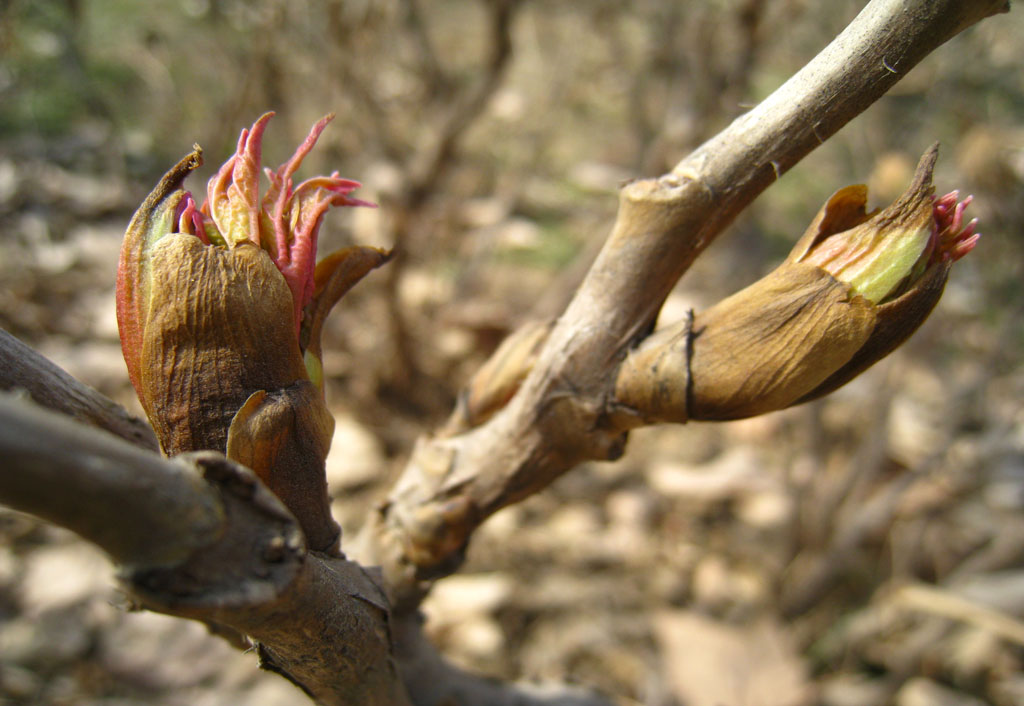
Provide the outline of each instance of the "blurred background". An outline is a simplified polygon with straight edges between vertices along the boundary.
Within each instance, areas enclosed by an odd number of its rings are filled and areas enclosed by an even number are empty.
[[[138,412],[119,348],[112,300],[117,253],[130,214],[164,171],[199,142],[208,162],[190,185],[197,197],[244,127],[272,108],[263,161],[279,164],[325,112],[338,114],[299,176],[338,171],[365,184],[357,195],[382,207],[332,212],[322,230],[321,253],[353,242],[398,248],[398,258],[346,296],[325,331],[325,366],[337,430],[328,469],[336,514],[351,537],[399,469],[415,437],[442,423],[460,387],[507,333],[524,320],[560,311],[609,230],[623,180],[659,174],[778,86],[848,24],[865,3],[786,0],[519,2],[512,0],[184,1],[6,0],[0,4],[0,324],[81,379]],[[981,23],[936,51],[882,99],[765,192],[684,277],[662,312],[668,324],[746,285],[778,263],[833,190],[867,181],[874,205],[884,205],[906,187],[918,156],[936,139],[942,143],[936,188],[972,193],[983,240],[953,271],[943,299],[928,323],[898,352],[828,399],[754,420],[640,430],[621,461],[577,468],[539,495],[498,515],[477,532],[463,573],[441,582],[425,606],[430,634],[458,663],[503,678],[568,681],[593,687],[622,705],[705,706],[1024,704],[1024,369],[1024,188],[1024,23],[1020,9]],[[104,556],[67,533],[0,510],[0,704],[304,704],[305,697],[279,677],[256,674],[255,656],[237,653],[196,624],[127,610]]]

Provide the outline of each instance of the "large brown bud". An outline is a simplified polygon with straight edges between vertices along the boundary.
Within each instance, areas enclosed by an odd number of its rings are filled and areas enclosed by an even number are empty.
[[[347,196],[359,184],[335,176],[312,179],[293,189],[291,176],[330,118],[319,122],[291,160],[269,174],[271,187],[261,202],[258,194],[260,142],[269,113],[243,133],[236,153],[210,182],[208,202],[199,210],[182,182],[203,161],[198,147],[164,176],[133,217],[123,242],[117,282],[117,311],[123,351],[132,382],[165,453],[171,455],[202,449],[217,450],[252,468],[299,520],[311,549],[330,550],[336,546],[340,531],[330,514],[324,466],[335,425],[323,399],[319,337],[325,313],[354,282],[387,259],[388,254],[372,248],[349,248],[331,256],[314,268],[317,232],[324,212],[332,205],[367,205]]]
[[[963,211],[971,197],[958,204],[956,191],[936,200],[931,180],[938,150],[934,145],[921,159],[912,185],[894,204],[879,212],[865,213],[867,190],[861,185],[843,188],[830,198],[784,263],[769,275],[688,320],[654,333],[629,355],[621,368],[615,391],[616,402],[639,423],[737,419],[766,413],[827,394],[852,379],[903,343],[927,317],[941,296],[952,262],[966,254],[978,240],[974,223],[962,224]]]

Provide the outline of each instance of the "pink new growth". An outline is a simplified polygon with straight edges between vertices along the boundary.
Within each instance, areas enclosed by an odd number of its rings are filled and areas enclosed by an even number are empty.
[[[296,326],[301,322],[302,312],[313,296],[318,232],[325,213],[332,206],[376,206],[370,202],[348,197],[350,193],[361,186],[359,182],[342,178],[335,172],[328,176],[313,177],[293,188],[292,177],[334,115],[327,115],[315,124],[309,134],[290,159],[275,170],[263,168],[271,184],[263,198],[259,199],[259,175],[263,132],[274,112],[268,112],[259,118],[250,129],[242,129],[235,153],[208,182],[206,203],[198,210],[190,193],[186,193],[177,211],[175,225],[180,232],[196,235],[205,243],[231,246],[247,240],[263,248],[268,253],[289,286],[293,296]]]
[[[955,261],[960,259],[974,248],[980,237],[980,233],[974,232],[979,219],[973,219],[963,227],[963,215],[966,208],[973,200],[973,196],[969,195],[962,202],[958,202],[959,192],[953,191],[943,196],[934,198],[933,207],[933,230],[931,247],[933,248],[932,261],[948,259]]]

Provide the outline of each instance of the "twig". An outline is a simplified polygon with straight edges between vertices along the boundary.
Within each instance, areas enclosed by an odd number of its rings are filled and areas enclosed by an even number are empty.
[[[117,563],[129,566],[160,566],[179,562],[210,541],[210,536],[223,520],[223,507],[202,488],[201,480],[178,463],[141,449],[11,395],[0,395],[0,447],[4,468],[0,476],[0,501],[66,527],[106,550]]]
[[[393,247],[397,254],[385,274],[385,285],[388,292],[389,320],[397,365],[393,375],[399,386],[408,387],[411,381],[419,377],[419,365],[410,336],[406,315],[397,289],[405,270],[405,250],[415,223],[421,220],[426,206],[439,191],[440,184],[455,163],[459,147],[467,131],[480,116],[500,84],[512,55],[512,23],[522,0],[488,0],[488,54],[483,75],[461,95],[456,97],[441,126],[412,164],[408,181],[393,208]]]
[[[1001,611],[981,605],[943,589],[922,584],[910,584],[898,588],[890,599],[892,603],[900,607],[925,612],[972,625],[990,632],[1007,641],[1020,646],[1024,646],[1024,623],[1013,616]]]
[[[417,57],[420,70],[423,76],[427,91],[431,94],[443,92],[448,88],[446,79],[421,11],[418,0],[403,0],[405,24],[411,35],[412,42],[417,51]]]
[[[5,331],[0,328],[0,390],[24,390],[38,404],[71,417],[83,423],[106,430],[144,449],[159,450],[158,441],[149,425],[94,389],[80,382],[56,365]]]

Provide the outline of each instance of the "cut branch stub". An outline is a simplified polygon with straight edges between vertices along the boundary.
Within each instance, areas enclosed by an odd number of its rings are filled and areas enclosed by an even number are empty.
[[[291,679],[321,704],[403,706],[409,702],[394,665],[386,599],[369,574],[353,562],[308,552],[298,523],[282,502],[248,469],[216,452],[202,451],[167,459],[13,396],[0,393],[0,452],[4,465],[0,478],[0,502],[74,531],[104,550],[118,565],[118,575],[128,592],[145,608],[199,620],[218,629],[228,628],[255,641],[265,666]]]
[[[149,609],[204,620],[216,619],[213,613],[229,610],[249,609],[277,599],[298,576],[305,553],[305,544],[297,523],[281,502],[260,483],[250,470],[214,452],[201,451],[180,455],[174,462],[198,468],[206,481],[216,489],[224,509],[224,520],[218,532],[208,536],[208,545],[179,564],[164,568],[142,569],[124,568],[119,576]]]
[[[229,627],[254,641],[263,667],[275,671],[296,684],[320,704],[332,705],[404,706],[409,701],[393,663],[387,598],[363,568],[345,559],[307,554],[298,524],[282,503],[247,469],[215,452],[199,452],[182,455],[174,462],[198,466],[207,482],[216,489],[225,510],[220,532],[208,538],[207,545],[176,566],[122,572],[121,577],[127,588],[146,608]]]

